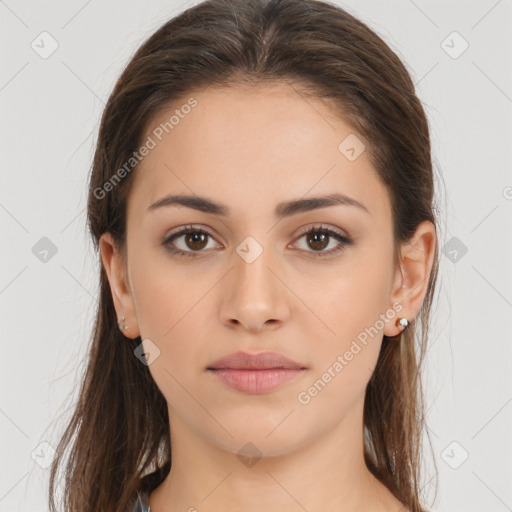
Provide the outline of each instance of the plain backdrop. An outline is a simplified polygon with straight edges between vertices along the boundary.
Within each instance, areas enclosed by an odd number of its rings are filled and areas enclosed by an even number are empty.
[[[40,1],[0,0],[1,49],[0,88],[1,121],[0,252],[1,353],[0,362],[0,512],[47,511],[46,488],[52,451],[67,415],[55,426],[56,417],[73,402],[69,395],[81,379],[97,296],[98,259],[85,229],[86,185],[102,110],[117,77],[137,47],[166,20],[197,2],[96,0]],[[512,2],[508,0],[450,1],[375,0],[337,2],[376,31],[404,61],[413,78],[430,122],[441,225],[441,263],[438,299],[434,309],[432,337],[424,375],[432,453],[426,443],[424,492],[433,497],[432,485],[437,479],[439,486],[433,510],[447,512],[504,512],[512,509],[512,185],[511,159],[512,111]]]

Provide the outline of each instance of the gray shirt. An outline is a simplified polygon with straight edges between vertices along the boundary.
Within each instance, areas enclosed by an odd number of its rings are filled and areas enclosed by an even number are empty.
[[[127,512],[151,512],[149,504],[149,495],[145,492],[139,491],[136,498],[133,503],[129,508],[128,506]]]

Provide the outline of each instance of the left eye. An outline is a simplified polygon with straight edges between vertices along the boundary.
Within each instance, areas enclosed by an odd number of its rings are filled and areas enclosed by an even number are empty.
[[[314,251],[308,251],[306,248],[306,252],[319,253],[313,255],[320,257],[336,253],[344,249],[344,247],[353,243],[350,239],[338,232],[326,226],[321,226],[312,228],[306,229],[303,234],[299,239],[306,237],[306,246],[314,249]],[[333,249],[327,251],[323,250],[329,245],[329,241],[333,239],[339,242]]]
[[[342,251],[345,246],[353,244],[353,241],[340,233],[326,226],[320,226],[311,228],[305,230],[298,240],[305,238],[307,247],[315,249],[311,251],[304,248],[305,252],[313,253],[315,257],[321,257]],[[208,242],[208,238],[214,238],[208,231],[190,226],[187,227],[165,238],[162,244],[166,249],[173,254],[189,257],[195,257],[197,253],[203,252]],[[332,239],[338,240],[338,244],[333,249],[326,251],[324,250]],[[181,249],[174,241],[184,237],[185,244]]]

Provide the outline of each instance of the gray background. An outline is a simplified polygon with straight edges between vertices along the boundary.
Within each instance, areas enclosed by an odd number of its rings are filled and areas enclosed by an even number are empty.
[[[0,360],[0,511],[46,511],[46,487],[52,450],[73,404],[92,324],[96,297],[97,259],[85,230],[86,182],[102,109],[119,73],[139,44],[169,18],[194,2],[74,0],[65,2],[0,0],[2,65],[0,70],[1,138],[0,220],[2,232],[0,287],[2,356]],[[437,172],[442,248],[439,293],[425,375],[429,427],[435,461],[432,465],[428,443],[425,447],[426,469],[424,492],[433,497],[430,485],[438,474],[439,490],[433,510],[451,512],[502,512],[512,509],[512,340],[512,239],[512,186],[511,157],[512,72],[511,67],[512,1],[351,1],[338,3],[370,25],[404,60],[414,79],[429,118]],[[59,46],[51,55],[52,44]]]

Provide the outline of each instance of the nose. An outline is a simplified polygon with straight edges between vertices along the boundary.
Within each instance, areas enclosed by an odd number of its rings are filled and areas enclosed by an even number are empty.
[[[254,333],[264,330],[274,330],[289,319],[291,314],[289,301],[292,295],[285,284],[286,280],[283,269],[272,255],[270,249],[266,249],[253,261],[244,259],[237,253],[233,252],[234,267],[224,281],[222,293],[223,299],[221,311],[221,321],[230,328],[238,328]]]

